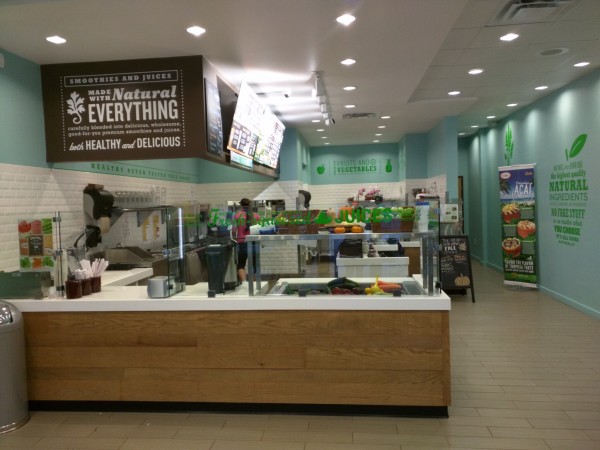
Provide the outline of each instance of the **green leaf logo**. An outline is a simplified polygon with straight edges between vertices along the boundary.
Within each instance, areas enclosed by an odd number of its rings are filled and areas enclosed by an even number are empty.
[[[512,129],[511,131],[510,125],[508,125],[507,130],[505,134],[505,147],[506,151],[504,156],[508,166],[509,165],[510,165],[513,155],[514,147],[514,143],[512,133]]]
[[[587,134],[580,134],[574,141],[571,147],[571,150],[565,149],[566,161],[567,159],[568,162],[569,158],[573,158],[579,154],[582,150],[586,142],[587,138]]]

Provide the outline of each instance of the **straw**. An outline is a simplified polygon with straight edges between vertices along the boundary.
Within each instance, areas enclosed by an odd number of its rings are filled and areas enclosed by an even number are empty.
[[[100,277],[107,268],[110,263],[103,258],[99,259],[96,258],[91,264],[88,260],[80,260],[80,266],[82,267],[82,271],[86,274],[86,278],[91,277]]]

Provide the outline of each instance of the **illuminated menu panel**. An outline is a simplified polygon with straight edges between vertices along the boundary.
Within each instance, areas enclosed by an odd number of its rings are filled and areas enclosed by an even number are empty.
[[[283,135],[285,128],[283,124],[271,111],[268,106],[264,105],[247,84],[243,81],[239,94],[227,148],[233,152],[237,152],[252,158],[257,163],[273,168],[277,168],[281,144],[283,140]]]

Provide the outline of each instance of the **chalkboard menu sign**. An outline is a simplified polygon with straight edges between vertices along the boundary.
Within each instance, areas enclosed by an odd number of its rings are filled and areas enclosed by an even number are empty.
[[[222,157],[224,152],[223,139],[223,133],[222,118],[220,102],[220,96],[218,88],[205,78],[205,95],[206,111],[207,133],[207,153]]]
[[[439,257],[440,263],[440,277],[442,288],[447,291],[471,289],[472,301],[475,301],[474,295],[473,278],[471,268],[471,262],[469,248],[468,236],[464,235],[453,235],[451,236],[441,236]]]

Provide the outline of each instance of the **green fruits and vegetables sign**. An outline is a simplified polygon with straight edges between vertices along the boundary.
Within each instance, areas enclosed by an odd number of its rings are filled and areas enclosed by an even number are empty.
[[[387,173],[393,173],[393,167],[391,158],[385,158],[385,161],[381,161],[375,158],[366,158],[362,159],[356,159],[334,160],[329,162],[328,164],[322,163],[316,167],[316,171],[317,175],[323,175],[327,173],[334,176],[351,176],[359,174],[372,174],[384,172]]]

